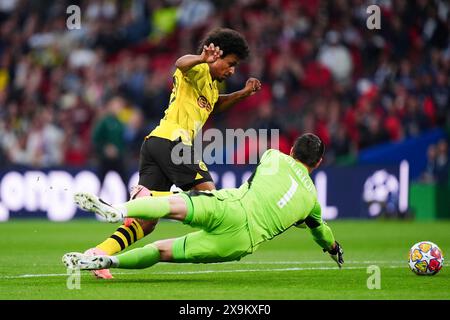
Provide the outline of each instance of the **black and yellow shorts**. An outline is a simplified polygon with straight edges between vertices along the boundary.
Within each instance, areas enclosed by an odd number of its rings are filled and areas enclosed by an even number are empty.
[[[151,190],[160,191],[168,191],[173,184],[184,190],[188,190],[201,183],[206,182],[213,181],[207,168],[200,156],[195,154],[193,146],[182,145],[181,140],[172,141],[167,139],[151,136],[143,142],[140,153],[139,170],[139,184]]]

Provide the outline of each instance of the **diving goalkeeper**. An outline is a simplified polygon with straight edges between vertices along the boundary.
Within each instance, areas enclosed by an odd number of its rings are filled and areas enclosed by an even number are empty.
[[[192,263],[211,263],[238,260],[256,250],[260,244],[275,237],[293,226],[307,225],[316,243],[336,261],[340,268],[343,263],[343,249],[335,239],[331,230],[321,218],[321,209],[317,199],[317,192],[309,174],[321,164],[324,151],[324,143],[314,134],[304,134],[295,141],[289,156],[271,148],[264,153],[259,164],[248,181],[236,189],[227,189],[208,191],[192,191],[164,197],[144,197],[116,205],[111,205],[91,194],[79,193],[75,194],[75,201],[82,209],[95,212],[110,222],[117,222],[129,217],[145,219],[154,219],[165,218],[177,220],[201,230],[178,238],[162,240],[115,256],[101,255],[95,256],[78,253],[68,253],[63,256],[63,262],[67,267],[94,270],[108,268],[139,269],[150,267],[159,262]]]

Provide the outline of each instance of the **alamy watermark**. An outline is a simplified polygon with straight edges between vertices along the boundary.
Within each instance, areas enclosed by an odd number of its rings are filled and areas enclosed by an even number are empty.
[[[200,129],[193,142],[194,143],[184,142],[181,141],[172,148],[171,155],[171,160],[175,165],[186,164],[197,164],[202,163],[206,165],[215,164],[258,164],[260,158],[265,151],[269,149],[279,149],[279,129],[258,129],[226,129],[225,133],[212,127],[204,132]],[[181,136],[187,137],[181,133],[177,133]]]
[[[71,5],[67,7],[66,12],[69,16],[66,20],[66,28],[70,30],[81,29],[81,10],[79,6],[75,5]]]
[[[78,290],[81,289],[81,283],[80,268],[67,268],[67,273],[68,277],[66,283],[66,287],[70,290],[74,290],[74,289]]]
[[[369,30],[377,29],[381,29],[381,10],[379,6],[377,5],[371,5],[367,7],[366,13],[370,14],[366,21],[366,25]]]
[[[379,266],[375,265],[371,265],[367,267],[367,274],[371,274],[370,275],[367,280],[366,284],[368,289],[370,290],[377,289],[381,289],[381,271]]]

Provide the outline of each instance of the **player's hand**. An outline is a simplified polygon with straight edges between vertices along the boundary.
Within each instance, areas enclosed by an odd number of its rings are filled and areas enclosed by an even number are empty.
[[[207,63],[213,63],[219,59],[223,54],[223,51],[219,49],[221,48],[219,46],[215,46],[212,42],[209,46],[204,46],[202,52],[200,56],[202,61],[206,62]]]
[[[343,256],[344,252],[342,247],[336,240],[334,246],[331,250],[328,250],[328,251],[324,249],[324,252],[328,252],[330,256],[337,264],[339,268],[341,268],[344,262]]]
[[[249,78],[246,82],[246,84],[243,90],[250,96],[254,94],[258,91],[261,90],[261,83],[258,79],[254,78]]]

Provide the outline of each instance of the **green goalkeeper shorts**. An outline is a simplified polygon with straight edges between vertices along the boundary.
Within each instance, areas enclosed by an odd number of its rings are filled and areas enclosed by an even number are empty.
[[[202,229],[201,231],[193,232],[186,235],[175,240],[173,246],[173,258],[174,262],[202,263],[223,262],[228,261],[239,260],[244,256],[252,252],[252,244],[249,231],[246,213],[238,200],[224,199],[213,192],[198,192],[194,191],[180,194],[185,200],[188,207],[188,214],[184,223],[196,228]]]

